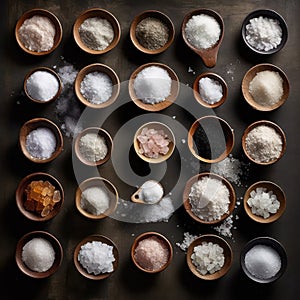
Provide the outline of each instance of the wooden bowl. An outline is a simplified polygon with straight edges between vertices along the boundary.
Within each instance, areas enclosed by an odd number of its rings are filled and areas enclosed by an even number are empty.
[[[279,219],[284,212],[286,207],[286,197],[284,191],[276,184],[270,181],[258,181],[250,186],[246,191],[244,195],[244,208],[248,216],[253,220],[259,223],[264,223],[262,224],[271,223]],[[269,214],[271,215],[267,218],[262,217],[252,213],[251,207],[247,204],[247,200],[251,197],[250,196],[251,191],[256,190],[256,188],[266,188],[268,192],[269,191],[273,191],[273,192],[276,196],[278,201],[280,202],[280,206],[278,210],[275,214]]]
[[[284,19],[280,14],[273,10],[269,9],[258,9],[248,14],[244,20],[242,24],[242,27],[241,32],[243,40],[246,46],[254,52],[258,54],[267,55],[273,54],[279,52],[285,45],[287,41],[288,37],[288,27]],[[267,18],[274,19],[278,21],[282,30],[282,39],[280,43],[277,47],[267,51],[257,49],[251,45],[249,43],[246,38],[246,27],[249,23],[251,19],[260,17],[261,16]]]
[[[198,159],[206,163],[215,163],[220,161],[227,157],[231,152],[234,146],[234,131],[226,121],[219,117],[212,115],[208,116],[205,116],[198,119],[193,123],[189,130],[188,135],[188,146],[192,154]],[[199,154],[199,150],[196,144],[195,139],[197,136],[197,132],[201,126],[203,132],[206,136],[208,145],[203,144],[203,148],[209,146],[210,152],[211,157],[204,157],[203,154]],[[216,143],[216,141],[211,140],[211,131],[214,130],[213,134],[215,139],[218,132],[223,136],[217,139],[221,142],[217,144],[219,145],[209,144],[212,142]],[[217,152],[217,154],[212,157],[212,152]],[[220,148],[221,144],[224,144],[224,147]],[[210,132],[210,134],[206,134]]]
[[[62,89],[62,84],[61,80],[59,76],[55,71],[50,68],[46,67],[38,67],[31,70],[31,71],[27,73],[24,79],[23,88],[26,95],[31,101],[38,103],[48,103],[52,102],[58,98],[61,93]],[[35,99],[37,98],[32,97],[32,96],[28,90],[27,86],[27,82],[31,75],[38,71],[47,72],[53,75],[56,79],[58,83],[58,88],[57,92],[51,99],[47,100]]]
[[[215,73],[210,72],[207,72],[200,74],[195,80],[193,84],[193,91],[195,99],[202,105],[205,107],[212,108],[212,109],[221,106],[225,101],[228,95],[228,87],[225,81],[222,77]],[[199,82],[202,78],[206,78],[207,77],[220,83],[222,87],[223,96],[222,97],[219,101],[212,104],[210,104],[201,97],[199,90]]]
[[[280,242],[273,238],[269,237],[258,237],[253,239],[248,242],[247,243],[242,250],[240,256],[240,264],[243,271],[246,275],[247,277],[256,282],[261,283],[270,283],[275,281],[279,279],[284,273],[287,267],[287,255],[285,250],[283,246]],[[271,247],[275,250],[276,250],[280,257],[281,261],[281,267],[277,274],[275,276],[265,279],[259,278],[250,273],[245,264],[245,257],[247,253],[253,247],[257,245],[262,245]]]
[[[18,20],[15,29],[15,36],[18,44],[22,50],[29,54],[37,56],[40,56],[49,54],[55,50],[59,45],[62,39],[63,30],[61,24],[59,20],[54,14],[49,11],[44,9],[35,8],[25,12]],[[50,50],[46,51],[39,52],[35,51],[32,51],[25,47],[20,38],[18,32],[25,20],[34,16],[38,15],[46,17],[50,19],[55,27],[56,32],[54,38],[54,42],[53,46]]]
[[[165,14],[159,11],[155,10],[146,10],[141,13],[134,18],[131,24],[130,29],[130,37],[133,44],[138,50],[144,53],[149,54],[158,54],[163,52],[168,49],[173,42],[174,40],[175,33],[175,29],[173,23],[169,17]],[[169,37],[167,42],[164,46],[157,49],[149,49],[144,47],[140,44],[136,35],[136,28],[139,23],[144,19],[149,18],[154,18],[159,20],[168,27],[169,33]]]
[[[217,62],[217,58],[220,46],[222,42],[224,35],[224,23],[223,19],[220,14],[219,14],[215,11],[210,9],[206,9],[202,8],[204,9],[197,9],[192,11],[185,15],[181,27],[181,33],[184,41],[188,47],[198,55],[199,55],[203,62],[205,66],[211,68],[215,66]],[[190,19],[192,17],[195,15],[199,15],[202,14],[208,15],[214,18],[218,23],[220,25],[221,31],[220,37],[216,44],[211,47],[207,49],[200,49],[195,47],[190,43],[186,37],[185,32],[185,28],[187,23]]]
[[[89,219],[95,220],[99,220],[111,215],[116,209],[118,201],[118,194],[117,190],[113,184],[108,180],[104,178],[100,177],[94,177],[85,180],[79,185],[76,191],[75,200],[75,204],[78,211],[85,217]],[[95,215],[89,212],[82,208],[81,203],[81,198],[82,192],[86,189],[91,187],[100,187],[105,189],[108,193],[110,197],[110,201],[109,208],[103,213],[99,215]]]
[[[84,11],[77,17],[73,26],[73,36],[76,43],[79,47],[81,49],[86,53],[94,55],[98,55],[106,53],[110,51],[117,46],[121,36],[121,28],[119,22],[115,16],[110,12],[104,9],[98,8],[95,7]],[[91,18],[96,17],[105,19],[111,23],[114,33],[114,37],[112,41],[105,49],[101,50],[94,50],[88,47],[80,38],[79,29],[81,25],[85,20]]]
[[[155,62],[150,62],[152,63],[147,63],[138,67],[131,75],[129,81],[129,85],[128,87],[130,96],[134,103],[140,108],[147,111],[153,112],[160,111],[170,106],[176,99],[178,95],[179,91],[179,80],[175,72],[168,66],[164,64]],[[167,71],[172,80],[171,86],[171,90],[170,94],[165,100],[158,103],[153,104],[145,103],[140,99],[137,98],[134,88],[134,81],[139,72],[140,72],[145,68],[150,67],[152,66],[156,66],[162,68]]]
[[[151,232],[146,232],[141,234],[135,238],[133,243],[131,247],[131,258],[135,266],[142,271],[146,273],[153,274],[161,272],[167,268],[171,262],[173,257],[173,249],[171,244],[169,240],[163,235],[157,232],[149,231]],[[138,262],[135,257],[135,252],[139,242],[150,237],[156,237],[165,244],[166,247],[168,248],[169,254],[167,262],[161,268],[154,270],[149,270],[142,267]]]
[[[230,216],[234,209],[236,201],[236,194],[234,189],[232,185],[228,180],[221,176],[216,174],[207,172],[204,172],[193,176],[186,182],[185,187],[183,193],[183,205],[186,211],[192,219],[198,222],[198,223],[212,225],[219,223],[226,219],[226,218]],[[209,221],[204,220],[195,215],[192,211],[192,208],[189,200],[189,196],[191,189],[192,185],[199,180],[207,176],[213,179],[221,180],[224,185],[228,188],[229,192],[229,197],[230,201],[228,209],[228,213],[225,213],[220,219]]]
[[[187,264],[192,273],[199,278],[205,280],[215,280],[220,278],[224,276],[230,269],[232,264],[233,258],[233,253],[231,248],[229,244],[222,238],[216,235],[212,234],[204,234],[206,235],[202,235],[194,240],[189,246],[187,250],[186,257]],[[203,244],[204,243],[208,243],[210,242],[214,244],[218,244],[222,249],[223,247],[223,252],[225,259],[225,261],[223,267],[218,271],[212,274],[206,274],[204,275],[199,272],[193,262],[191,257],[193,253],[195,247]]]
[[[63,250],[61,245],[57,238],[53,235],[47,232],[43,231],[33,231],[26,234],[20,238],[17,244],[16,249],[15,255],[16,263],[19,269],[26,275],[33,278],[38,279],[46,278],[54,274],[59,268],[62,262],[63,258]],[[55,259],[53,264],[50,269],[44,272],[39,272],[31,270],[23,261],[22,256],[23,247],[24,247],[26,243],[34,238],[42,238],[50,242],[55,252]]]
[[[114,70],[108,66],[100,63],[95,63],[86,66],[79,71],[75,79],[74,86],[75,93],[80,102],[84,104],[85,106],[97,109],[104,108],[112,104],[117,98],[119,94],[120,90],[120,81],[118,76]],[[82,95],[81,90],[81,83],[84,78],[87,74],[91,73],[94,72],[98,72],[103,73],[109,76],[112,82],[112,94],[110,98],[106,101],[98,104],[94,103],[91,102]]]
[[[45,163],[49,162],[53,160],[59,156],[63,149],[63,139],[61,131],[55,123],[46,118],[35,118],[28,121],[23,124],[20,130],[19,137],[19,143],[22,151],[25,156],[26,157],[31,161],[35,163]],[[26,147],[26,138],[29,133],[33,130],[34,130],[41,127],[45,127],[51,129],[54,134],[56,138],[56,148],[53,154],[49,158],[45,159],[40,159],[32,156],[28,151]]]
[[[58,214],[62,207],[64,202],[64,191],[62,186],[60,182],[53,176],[47,173],[41,172],[35,172],[37,173],[32,173],[22,178],[17,187],[15,195],[16,201],[17,206],[20,212],[28,219],[33,221],[42,222],[48,221],[54,218]],[[28,185],[33,181],[38,181],[40,180],[45,181],[49,181],[55,188],[55,189],[59,191],[61,196],[61,200],[54,205],[52,211],[48,215],[43,217],[38,213],[34,211],[29,211],[24,207],[24,203],[26,200],[26,193],[25,191]]]
[[[244,98],[249,105],[253,108],[259,111],[265,111],[265,112],[274,110],[278,108],[284,104],[288,98],[290,88],[289,81],[285,73],[278,67],[274,65],[267,63],[262,63],[264,64],[259,64],[254,66],[247,71],[243,78],[242,83],[242,91]],[[249,91],[249,85],[250,83],[256,75],[258,73],[266,70],[275,72],[279,73],[279,74],[283,81],[283,94],[279,101],[276,103],[272,105],[267,105],[269,106],[262,105],[256,102]]]
[[[251,161],[256,164],[261,165],[270,165],[275,163],[280,160],[283,156],[286,150],[286,138],[285,134],[281,128],[276,123],[266,120],[261,120],[252,123],[245,129],[242,138],[242,147],[245,154],[248,158]],[[248,152],[246,146],[246,138],[249,132],[256,127],[261,125],[268,126],[272,128],[280,135],[282,142],[282,150],[278,158],[271,161],[266,162],[262,162],[254,160]]]
[[[110,135],[107,131],[102,128],[94,127],[90,127],[83,129],[76,137],[74,143],[74,147],[75,153],[77,157],[80,161],[86,165],[91,166],[98,166],[102,165],[107,162],[110,158],[113,150],[113,141]],[[104,138],[108,149],[108,151],[105,157],[104,158],[97,161],[91,161],[87,160],[81,152],[80,147],[80,139],[87,134],[91,134],[90,133],[99,135],[99,136]]]
[[[171,129],[166,125],[160,122],[148,122],[139,127],[136,132],[134,136],[133,144],[136,154],[143,160],[149,163],[160,163],[170,158],[175,148],[175,137]],[[137,138],[138,136],[141,132],[146,127],[150,129],[161,130],[163,130],[165,134],[166,134],[170,141],[169,146],[169,151],[164,155],[160,155],[156,158],[153,158],[146,156],[139,151],[140,147],[140,144]]]
[[[119,254],[118,249],[114,242],[110,239],[107,237],[102,235],[94,234],[95,235],[90,235],[86,237],[79,242],[75,248],[73,256],[73,260],[76,268],[80,274],[89,279],[94,280],[101,280],[107,278],[113,274],[117,268],[118,267],[119,259]],[[98,241],[106,244],[113,247],[113,253],[115,260],[113,263],[113,271],[110,273],[103,273],[96,275],[88,273],[87,271],[81,264],[78,260],[78,255],[80,251],[82,246],[87,243],[94,241]]]

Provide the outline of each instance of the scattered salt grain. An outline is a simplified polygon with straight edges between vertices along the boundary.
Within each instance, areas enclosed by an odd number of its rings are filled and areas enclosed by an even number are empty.
[[[223,89],[221,84],[216,80],[212,79],[208,77],[204,77],[199,80],[199,92],[202,99],[209,104],[214,104],[220,101],[223,96]]]
[[[197,235],[193,235],[188,232],[184,232],[184,238],[182,242],[181,243],[177,242],[176,245],[177,246],[183,251],[187,251],[188,248],[191,243],[198,237]]]
[[[156,203],[160,200],[162,199],[164,192],[163,188],[160,183],[153,180],[149,180],[145,182],[140,186],[138,194],[139,199],[143,201],[148,204],[152,204]]]
[[[226,237],[232,237],[232,231],[231,231],[233,227],[233,215],[231,215],[223,221],[219,226],[215,226],[213,229],[217,231],[220,234]]]

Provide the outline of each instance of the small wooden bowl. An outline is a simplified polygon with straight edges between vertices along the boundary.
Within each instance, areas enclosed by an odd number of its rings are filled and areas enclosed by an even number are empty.
[[[106,65],[98,63],[94,63],[86,66],[79,71],[75,79],[74,86],[75,93],[77,97],[85,106],[97,109],[104,108],[112,104],[117,98],[119,94],[120,90],[120,81],[118,76],[113,69]],[[81,83],[84,78],[87,74],[91,73],[93,72],[97,72],[104,73],[109,76],[112,82],[112,94],[110,98],[106,101],[102,103],[98,104],[90,102],[90,101],[83,96],[80,90],[81,88]]]
[[[107,237],[102,235],[95,234],[86,237],[78,243],[74,250],[73,259],[75,266],[79,273],[85,277],[92,280],[101,280],[107,278],[113,274],[117,268],[118,267],[119,259],[119,252],[117,247],[113,241]],[[104,273],[96,275],[92,274],[94,273],[89,274],[87,271],[81,264],[78,260],[78,255],[82,246],[87,243],[93,241],[98,241],[106,244],[113,247],[113,253],[115,260],[113,263],[113,271],[110,273]]]
[[[249,241],[244,247],[241,252],[240,257],[240,264],[243,271],[246,275],[247,277],[256,282],[261,283],[270,283],[275,281],[279,279],[284,273],[287,267],[287,255],[285,249],[281,243],[275,239],[270,237],[258,237]],[[258,278],[254,276],[254,275],[250,273],[245,264],[245,257],[247,253],[253,247],[257,245],[262,245],[271,247],[278,252],[279,255],[281,259],[281,267],[277,274],[275,276],[265,279]]]
[[[207,172],[204,172],[193,176],[186,182],[185,187],[183,193],[183,205],[186,211],[192,219],[193,219],[199,223],[204,224],[213,225],[221,222],[227,218],[233,211],[235,206],[236,200],[236,194],[234,189],[232,185],[228,180],[221,176],[216,174]],[[229,197],[230,201],[228,209],[228,213],[225,213],[220,219],[211,221],[208,221],[201,219],[192,212],[192,208],[190,203],[189,200],[189,195],[193,184],[205,177],[209,177],[213,179],[221,180],[224,185],[228,188],[229,192]]]
[[[229,244],[222,238],[216,235],[212,234],[204,234],[206,235],[202,235],[194,240],[189,246],[187,250],[186,257],[187,264],[191,272],[196,276],[201,279],[206,280],[214,280],[218,279],[222,277],[228,272],[231,267],[233,259],[233,253],[231,248]],[[204,243],[208,243],[210,242],[214,244],[218,244],[222,249],[223,247],[223,252],[225,259],[224,265],[223,266],[220,270],[215,272],[216,273],[203,275],[197,270],[197,267],[193,264],[191,256],[193,254],[194,248],[195,247],[203,244]]]
[[[79,47],[81,49],[85,52],[94,55],[98,55],[106,53],[110,51],[117,46],[121,36],[121,28],[119,22],[115,16],[110,12],[104,9],[98,8],[92,8],[82,12],[77,18],[73,26],[73,36],[76,43]],[[79,29],[81,25],[85,20],[91,18],[95,17],[102,18],[110,22],[112,26],[114,33],[114,37],[112,41],[105,49],[101,50],[94,50],[88,47],[80,38]]]
[[[225,101],[228,95],[228,87],[225,81],[222,77],[215,73],[210,72],[207,72],[200,74],[195,80],[193,84],[193,91],[195,99],[202,105],[205,107],[212,108],[212,109],[221,106]],[[219,101],[214,103],[215,104],[210,104],[201,97],[199,90],[199,81],[203,78],[204,78],[207,77],[220,83],[222,87],[223,96],[222,97]]]
[[[281,128],[276,123],[266,120],[261,120],[252,123],[245,129],[242,138],[242,147],[245,154],[248,158],[251,161],[256,164],[261,165],[270,165],[275,163],[280,160],[283,156],[286,150],[286,138],[285,134]],[[247,150],[246,143],[246,138],[250,131],[256,127],[261,125],[268,126],[272,128],[280,135],[282,142],[282,149],[281,153],[278,158],[271,161],[266,162],[262,162],[254,160],[248,152]]]
[[[170,67],[166,65],[161,63],[151,62],[152,63],[147,63],[138,67],[131,75],[129,81],[129,86],[128,84],[129,92],[130,96],[134,103],[140,108],[147,111],[153,112],[160,111],[170,106],[176,99],[178,95],[179,91],[179,80],[176,74]],[[139,72],[140,72],[145,68],[150,67],[152,66],[156,66],[162,68],[167,71],[172,80],[171,86],[171,90],[170,94],[165,100],[158,103],[153,104],[145,103],[140,99],[137,98],[134,88],[134,81]]]
[[[198,119],[193,123],[189,130],[188,135],[188,146],[192,154],[198,159],[206,163],[215,163],[220,161],[227,157],[231,152],[234,146],[234,131],[226,121],[219,117],[211,115],[212,116],[205,116]],[[217,131],[222,130],[222,134],[224,135],[224,151],[217,157],[210,158],[206,157],[203,157],[198,154],[197,146],[194,141],[194,135],[197,131],[200,125],[204,125],[209,126],[204,122],[215,122],[218,121],[220,125],[217,126],[220,128],[216,128]]]
[[[43,9],[36,8],[26,11],[18,20],[15,29],[15,36],[18,44],[22,50],[29,54],[37,56],[40,56],[49,54],[55,50],[59,45],[62,39],[63,30],[61,24],[59,20],[54,14],[47,10]],[[54,42],[53,46],[50,50],[41,52],[33,51],[32,51],[25,47],[20,38],[18,32],[25,20],[34,16],[38,15],[46,17],[50,19],[55,27],[55,31],[56,31],[54,38]]]
[[[46,278],[54,274],[59,268],[62,262],[63,258],[63,250],[61,245],[57,238],[53,235],[47,232],[43,231],[33,231],[28,233],[21,237],[17,244],[16,249],[15,255],[16,263],[19,269],[26,275],[33,278],[37,279],[41,279]],[[53,264],[50,269],[44,272],[39,272],[31,270],[23,261],[22,256],[23,247],[24,247],[26,243],[34,238],[42,238],[50,242],[55,252],[55,259]]]
[[[52,102],[58,98],[61,93],[62,89],[62,84],[61,80],[59,76],[55,71],[50,68],[46,67],[38,67],[31,70],[31,71],[27,73],[24,79],[23,88],[26,95],[31,101],[38,103],[48,103]],[[47,72],[53,75],[56,79],[58,83],[58,89],[56,94],[50,99],[45,101],[45,100],[38,99],[34,98],[30,95],[30,93],[27,88],[27,81],[30,77],[32,75],[36,72],[39,72],[37,71]]]
[[[25,156],[26,157],[31,161],[35,163],[46,163],[51,161],[58,157],[61,152],[62,152],[63,148],[63,139],[62,134],[60,130],[56,124],[48,119],[44,118],[35,118],[28,121],[23,124],[20,130],[19,137],[19,143],[22,151]],[[52,156],[47,159],[41,159],[33,157],[28,151],[26,147],[26,138],[29,133],[33,130],[34,130],[41,127],[45,127],[51,129],[54,134],[56,138],[56,148]]]
[[[284,19],[280,14],[273,10],[269,9],[258,9],[248,14],[244,20],[242,24],[242,28],[241,31],[243,40],[247,47],[257,54],[268,55],[276,53],[280,51],[285,45],[287,41],[288,37],[288,27]],[[281,42],[277,47],[267,51],[259,50],[254,47],[250,45],[246,38],[246,27],[249,23],[251,19],[260,17],[261,16],[267,18],[274,19],[278,21],[282,30],[282,38]]]
[[[286,207],[286,197],[284,191],[276,184],[272,182],[268,181],[258,181],[250,186],[246,191],[244,195],[244,208],[248,216],[253,220],[259,223],[264,223],[262,224],[271,223],[279,219],[284,212]],[[269,214],[271,215],[267,218],[262,217],[252,213],[251,208],[247,203],[247,201],[250,197],[251,190],[252,191],[259,187],[268,189],[266,190],[269,191],[273,191],[273,192],[276,196],[278,201],[280,202],[280,206],[278,210],[275,214]]]
[[[153,274],[161,272],[167,268],[171,262],[173,257],[173,249],[171,244],[169,240],[163,235],[157,232],[155,232],[149,231],[151,232],[146,232],[141,234],[135,238],[133,243],[131,247],[131,258],[135,266],[142,271],[146,273]],[[149,270],[144,268],[139,264],[135,258],[135,251],[140,241],[151,237],[156,237],[164,243],[168,249],[169,253],[169,256],[167,262],[160,269],[154,270]]]
[[[102,128],[94,127],[88,127],[81,131],[76,137],[74,143],[74,150],[77,157],[80,161],[86,165],[91,166],[98,166],[102,165],[107,162],[110,158],[113,150],[113,141],[110,135],[107,131]],[[84,136],[89,133],[98,134],[99,136],[104,138],[108,149],[106,156],[102,159],[94,162],[95,161],[90,161],[85,158],[82,154],[80,150],[80,139]]]
[[[118,201],[118,192],[114,185],[108,180],[104,178],[100,177],[95,177],[84,180],[80,185],[79,185],[76,191],[75,200],[75,204],[78,211],[85,217],[89,219],[95,220],[99,220],[111,215],[116,209]],[[100,187],[105,189],[108,193],[110,197],[110,201],[109,208],[103,213],[99,215],[95,215],[88,212],[82,208],[81,203],[81,198],[82,192],[86,189],[91,187]]]
[[[285,73],[278,67],[274,65],[267,63],[263,63],[265,64],[259,64],[254,66],[247,71],[243,78],[242,83],[242,91],[244,98],[249,105],[253,108],[259,111],[265,111],[265,112],[274,110],[278,108],[284,104],[288,98],[290,88],[289,81]],[[272,105],[268,106],[261,105],[255,101],[250,92],[249,91],[249,85],[250,83],[256,75],[258,73],[266,70],[275,72],[279,73],[279,74],[283,81],[283,94],[280,100],[276,103]]]
[[[62,186],[60,182],[53,176],[47,173],[39,172],[35,172],[37,173],[32,173],[24,177],[19,183],[17,187],[15,195],[16,201],[17,206],[20,212],[28,219],[34,221],[41,222],[48,221],[54,218],[59,212],[63,205],[64,201],[64,191]],[[25,190],[29,184],[33,181],[38,181],[40,180],[45,181],[49,181],[56,189],[60,191],[61,199],[59,202],[54,205],[53,209],[47,216],[43,217],[36,212],[30,211],[24,208],[24,203],[26,199],[26,195]]]
[[[137,49],[144,53],[149,54],[158,54],[163,52],[168,49],[173,42],[174,40],[175,33],[175,29],[173,23],[169,17],[165,14],[159,11],[155,10],[146,10],[141,13],[134,18],[131,24],[130,29],[130,37],[133,44]],[[136,36],[136,28],[139,23],[144,19],[149,17],[154,18],[159,20],[168,27],[169,33],[169,38],[167,42],[163,47],[153,50],[143,47],[139,42]]]
[[[160,163],[170,158],[175,148],[175,137],[171,129],[166,125],[160,122],[148,122],[139,127],[134,136],[133,144],[136,154],[143,160],[149,163]],[[156,158],[151,158],[144,155],[139,152],[140,146],[139,147],[139,142],[137,139],[137,137],[146,126],[150,129],[161,130],[165,131],[164,132],[170,140],[169,147],[169,151],[164,155],[160,155]]]
[[[196,9],[186,14],[183,20],[181,28],[181,33],[184,41],[189,48],[197,54],[199,55],[203,62],[205,66],[211,68],[215,66],[217,62],[217,58],[220,46],[222,42],[224,35],[224,23],[223,19],[220,14],[219,15],[216,11],[209,9]],[[207,49],[200,49],[193,46],[187,39],[185,33],[185,28],[187,23],[190,19],[192,17],[195,15],[199,15],[202,14],[208,15],[214,18],[218,23],[220,25],[221,31],[220,37],[216,44],[211,47]]]

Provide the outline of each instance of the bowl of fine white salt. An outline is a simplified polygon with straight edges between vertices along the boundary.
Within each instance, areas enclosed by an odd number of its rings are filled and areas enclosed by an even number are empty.
[[[287,255],[285,250],[283,246],[280,242],[273,238],[269,237],[258,237],[249,241],[244,247],[241,252],[240,257],[240,264],[243,271],[247,277],[256,282],[261,283],[270,283],[275,281],[279,279],[284,273],[286,269],[287,265]]]

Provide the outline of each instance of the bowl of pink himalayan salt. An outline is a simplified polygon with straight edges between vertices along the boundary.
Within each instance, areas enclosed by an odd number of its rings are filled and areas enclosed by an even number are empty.
[[[15,36],[18,44],[22,50],[31,55],[40,56],[49,54],[55,50],[59,45],[62,39],[63,31],[61,24],[58,18],[51,12],[47,10],[38,8],[34,8],[25,12],[18,20],[16,24],[15,31]]]
[[[143,160],[149,163],[160,163],[165,161],[170,158],[175,148],[175,137],[171,129],[166,125],[160,122],[153,121],[144,124],[138,128],[134,136],[133,144],[137,155]]]
[[[173,255],[173,250],[172,246],[170,242],[166,237],[161,234],[157,232],[145,232],[136,237],[132,245],[131,250],[131,257],[133,262],[137,268],[144,272],[149,273],[157,273],[162,271],[166,269],[171,262]]]

